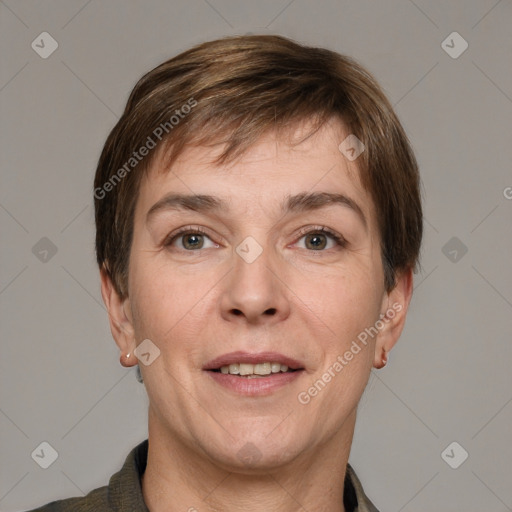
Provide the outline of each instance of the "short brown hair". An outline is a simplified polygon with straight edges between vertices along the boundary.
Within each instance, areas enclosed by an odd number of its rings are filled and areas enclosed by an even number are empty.
[[[354,60],[327,49],[305,46],[280,36],[252,35],[225,38],[198,45],[165,62],[143,76],[132,91],[122,116],[109,135],[99,160],[94,183],[97,263],[106,269],[121,297],[128,296],[127,279],[135,209],[141,177],[149,169],[158,149],[164,149],[170,165],[186,146],[225,142],[225,149],[216,162],[220,164],[239,157],[265,133],[272,129],[280,130],[302,121],[313,121],[316,130],[332,117],[338,118],[364,145],[365,149],[357,161],[361,182],[374,201],[381,240],[381,248],[386,290],[393,289],[397,272],[417,267],[423,227],[419,175],[416,160],[405,133],[389,102],[373,77]]]

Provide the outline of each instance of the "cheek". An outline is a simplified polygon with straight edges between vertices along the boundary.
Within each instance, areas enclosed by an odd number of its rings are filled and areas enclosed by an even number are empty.
[[[193,325],[197,326],[205,317],[205,309],[208,303],[208,292],[212,290],[218,280],[201,272],[198,279],[198,273],[184,273],[175,268],[170,268],[150,258],[145,261],[134,258],[131,275],[131,298],[135,332],[138,341],[148,337],[163,349],[170,345],[166,342],[179,335],[186,337],[186,331],[190,330]]]
[[[373,359],[372,352],[373,338],[364,338],[365,329],[372,327],[379,318],[381,297],[380,288],[373,285],[371,278],[364,279],[364,276],[353,274],[350,279],[346,274],[341,278],[319,281],[311,280],[304,284],[297,296],[306,298],[302,307],[305,318],[303,319],[315,341],[319,353],[323,354],[316,371],[326,371],[335,364],[339,357],[343,358],[343,371],[330,370],[339,375],[336,382],[346,382],[347,378],[357,386],[361,384],[359,376],[364,380],[367,368]],[[361,336],[366,343],[360,342]],[[334,383],[333,389],[338,386]]]
[[[376,281],[379,277],[375,271],[370,265],[357,264],[347,265],[335,267],[310,268],[308,272],[292,272],[288,276],[290,287],[303,302],[321,319],[328,324],[359,325],[378,315],[383,289]]]

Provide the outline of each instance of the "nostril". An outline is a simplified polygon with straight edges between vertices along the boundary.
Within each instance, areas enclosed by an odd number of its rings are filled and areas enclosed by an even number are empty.
[[[277,312],[276,308],[270,308],[264,311],[265,316],[266,315],[272,316],[276,314]],[[238,316],[244,315],[243,314],[243,312],[241,310],[237,309],[232,309],[231,311],[233,315]]]

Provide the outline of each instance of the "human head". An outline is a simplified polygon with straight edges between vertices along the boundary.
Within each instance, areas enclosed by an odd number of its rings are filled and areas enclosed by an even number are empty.
[[[159,66],[140,81],[132,92],[124,116],[107,140],[95,181],[98,262],[102,267],[102,295],[109,311],[110,323],[124,366],[140,365],[149,399],[149,434],[154,450],[152,467],[187,472],[217,472],[222,469],[239,473],[286,470],[293,476],[298,468],[319,468],[322,474],[334,466],[343,473],[355,421],[356,409],[373,366],[381,368],[403,329],[412,287],[411,271],[417,259],[421,232],[421,211],[416,163],[402,129],[383,94],[370,76],[352,61],[327,50],[306,48],[279,37],[256,36],[225,39],[198,46]],[[280,366],[279,374],[256,380],[225,374],[252,360],[267,368],[278,359],[297,365],[295,374]],[[149,365],[133,356],[144,342],[158,355]],[[356,158],[343,147],[350,136],[362,142]],[[244,243],[260,249],[250,262],[242,256],[251,249]],[[173,468],[176,454],[188,467]],[[344,457],[336,457],[340,446],[345,448]]]
[[[133,89],[122,116],[108,137],[99,161],[95,177],[96,247],[98,265],[106,270],[121,298],[129,295],[128,274],[134,212],[141,180],[160,151],[165,150],[169,167],[186,147],[225,142],[225,150],[219,157],[219,163],[233,161],[271,130],[281,131],[294,124],[310,121],[315,131],[330,118],[338,118],[365,146],[356,162],[361,182],[373,199],[378,219],[385,284],[388,291],[394,288],[396,273],[416,267],[422,236],[422,216],[417,163],[401,125],[388,101],[371,75],[353,60],[328,50],[301,45],[282,37],[253,35],[226,38],[201,44],[163,63],[142,77]]]

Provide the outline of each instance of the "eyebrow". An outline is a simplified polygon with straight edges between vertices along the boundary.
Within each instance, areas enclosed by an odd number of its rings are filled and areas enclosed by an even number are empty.
[[[356,201],[345,195],[338,193],[316,192],[302,193],[286,196],[282,209],[283,213],[298,213],[315,210],[332,205],[341,205],[350,209],[356,213],[364,224],[365,228],[367,227],[367,220],[361,208]],[[211,195],[197,194],[180,194],[172,193],[165,196],[154,204],[149,210],[146,216],[146,222],[156,214],[161,211],[174,210],[192,211],[201,213],[216,212],[223,210],[229,212],[229,205],[225,200]]]

